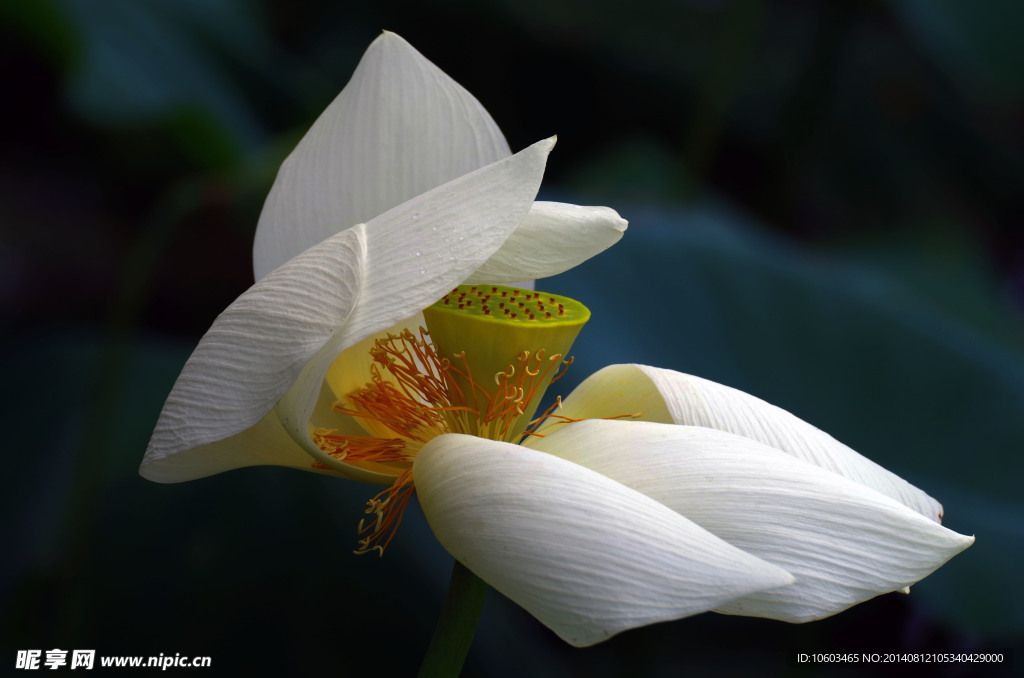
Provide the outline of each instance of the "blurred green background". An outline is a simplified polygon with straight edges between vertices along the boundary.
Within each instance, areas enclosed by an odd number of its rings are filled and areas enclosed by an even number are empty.
[[[136,471],[160,407],[184,360],[215,316],[251,283],[250,243],[263,199],[282,159],[348,78],[362,52],[383,28],[400,34],[483,101],[516,149],[558,133],[542,198],[613,206],[632,223],[621,244],[575,270],[538,286],[581,299],[594,311],[561,392],[606,363],[643,362],[690,372],[752,392],[807,419],[942,500],[950,528],[977,536],[977,544],[905,595],[885,595],[829,620],[803,625],[709,614],[628,632],[590,650],[571,649],[501,596],[491,593],[465,676],[859,675],[856,670],[794,664],[796,651],[1015,650],[1024,642],[1024,500],[1024,423],[1024,237],[1021,232],[1024,123],[1024,5],[1008,0],[964,4],[955,0],[705,0],[604,2],[524,0],[354,3],[221,0],[0,1],[0,75],[4,94],[0,183],[0,305],[5,479],[0,568],[0,662],[12,667],[16,649],[94,648],[102,655],[211,655],[213,674],[410,675],[419,663],[443,597],[451,561],[414,508],[383,560],[352,556],[356,523],[372,487],[279,469],[249,469],[172,487],[145,482]],[[1012,675],[1004,667],[937,667],[921,675]],[[871,675],[911,675],[900,665]]]

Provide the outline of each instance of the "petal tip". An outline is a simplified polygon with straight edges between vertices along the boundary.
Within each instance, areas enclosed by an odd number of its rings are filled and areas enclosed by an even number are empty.
[[[374,43],[388,44],[392,44],[397,47],[404,46],[412,47],[409,43],[397,33],[385,29],[384,28],[374,41]]]
[[[546,163],[546,158],[556,144],[553,138],[546,139],[543,139],[532,144],[515,155],[538,155],[543,157]]]
[[[148,481],[163,484],[173,484],[181,481],[168,474],[166,467],[162,468],[151,460],[149,458],[145,458],[139,467],[138,472],[141,477]]]
[[[600,224],[619,234],[620,237],[628,228],[628,221],[620,216],[616,210],[606,207],[596,207],[591,208],[600,218]]]

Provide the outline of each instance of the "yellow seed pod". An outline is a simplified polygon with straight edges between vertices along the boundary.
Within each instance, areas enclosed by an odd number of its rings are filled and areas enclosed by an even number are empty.
[[[590,317],[590,311],[580,302],[563,296],[499,285],[462,285],[423,311],[427,329],[440,357],[450,362],[454,386],[460,390],[467,405],[475,414],[476,435],[501,440],[517,440],[534,414],[546,388],[559,370],[580,330]]]

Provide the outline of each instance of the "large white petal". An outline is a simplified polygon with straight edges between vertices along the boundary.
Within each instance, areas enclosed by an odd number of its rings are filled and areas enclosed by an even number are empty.
[[[296,445],[280,423],[275,413],[271,411],[255,425],[236,435],[226,439],[186,450],[174,455],[159,457],[148,454],[140,469],[140,474],[148,480],[164,483],[181,482],[213,475],[225,471],[247,466],[264,465],[277,465],[312,471],[310,456]]]
[[[449,433],[434,439],[422,448],[414,464],[414,477],[423,511],[437,538],[452,555],[567,641],[579,647],[599,642],[625,629],[699,613],[751,592],[783,586],[793,582],[788,573],[729,545],[664,506],[608,478],[576,464],[520,446]]]
[[[163,408],[142,467],[168,456],[234,436],[257,424],[288,393],[277,414],[294,439],[317,459],[329,465],[339,463],[316,448],[309,439],[308,424],[319,397],[327,368],[342,351],[420,311],[463,280],[498,248],[527,213],[538,188],[553,141],[547,140],[419,196],[364,224],[342,232],[307,250],[256,283],[218,317],[187,362]]]
[[[385,32],[370,45],[345,88],[320,116],[281,167],[261,214],[254,244],[254,271],[258,280],[290,258],[343,229],[368,220],[409,199],[478,168],[510,155],[509,147],[499,129],[479,101],[397,35]]]
[[[415,316],[461,282],[499,247],[525,216],[540,185],[546,159],[555,141],[551,139],[536,143],[513,156],[484,167],[403,204],[367,223],[367,263],[359,302],[349,318],[303,368],[277,408],[279,418],[298,444],[323,463],[344,470],[345,466],[315,447],[309,435],[309,422],[329,368],[342,352],[368,337]]]
[[[719,605],[716,611],[804,622],[827,616],[882,593],[898,590],[922,579],[973,542],[973,538],[954,533],[898,502],[863,485],[745,437],[706,428],[639,422],[590,420],[569,425],[535,443],[534,447],[583,465],[620,482],[669,507],[733,545],[789,571],[798,580],[791,587],[759,592]]]
[[[753,439],[834,472],[887,495],[938,523],[942,515],[942,505],[924,492],[820,430],[782,409],[741,391],[697,377],[665,369],[639,365],[613,365],[600,370],[582,383],[564,402],[563,414],[574,418],[603,417],[640,412],[642,420],[705,427],[729,432]],[[656,390],[665,404],[656,404],[652,389]]]
[[[140,470],[142,476],[152,481],[166,483],[181,482],[209,476],[228,470],[257,465],[274,465],[332,475],[377,484],[391,484],[394,480],[395,473],[388,474],[372,471],[373,464],[362,464],[363,468],[350,465],[341,470],[313,467],[309,454],[295,442],[282,425],[276,413],[272,410],[253,426],[231,437],[160,458],[152,457],[146,459]],[[314,415],[315,425],[341,429],[346,422],[339,423],[337,414],[330,411],[334,394],[325,386],[321,400]],[[342,431],[343,435],[366,435],[357,428]]]
[[[534,203],[527,217],[496,253],[468,279],[466,283],[513,283],[519,280],[536,279],[552,276],[574,267],[619,241],[628,224],[612,208],[580,206],[570,204],[538,201]]]
[[[366,264],[366,227],[360,226],[341,233],[302,254],[251,287],[218,316],[184,366],[162,410],[139,472],[147,475],[147,466],[177,453],[215,443],[238,434],[261,422],[291,385],[308,360],[329,340],[352,312],[359,296]]]

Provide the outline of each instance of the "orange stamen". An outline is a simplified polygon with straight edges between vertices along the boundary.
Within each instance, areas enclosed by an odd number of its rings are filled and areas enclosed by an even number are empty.
[[[376,519],[368,525],[364,519],[359,521],[358,534],[363,537],[358,541],[359,548],[353,552],[359,556],[375,550],[380,557],[393,538],[402,519],[409,501],[415,492],[411,469],[399,475],[391,487],[379,493],[367,502],[366,514],[376,514]]]
[[[335,429],[321,429],[313,431],[313,441],[319,448],[340,461],[353,462],[365,461],[384,462],[408,462],[412,459],[405,451],[406,444],[400,439],[396,439],[337,435]],[[318,468],[331,468],[322,462],[317,461],[314,465]]]
[[[556,419],[565,424],[573,423],[583,421],[591,418],[574,418],[555,413],[555,410],[561,409],[562,405],[561,396],[557,396],[556,401],[542,414],[531,422],[528,428],[524,431],[523,436],[544,437],[549,434],[537,433],[538,429],[542,427],[549,419]],[[636,419],[643,415],[641,413],[631,413],[599,418],[603,420]]]

